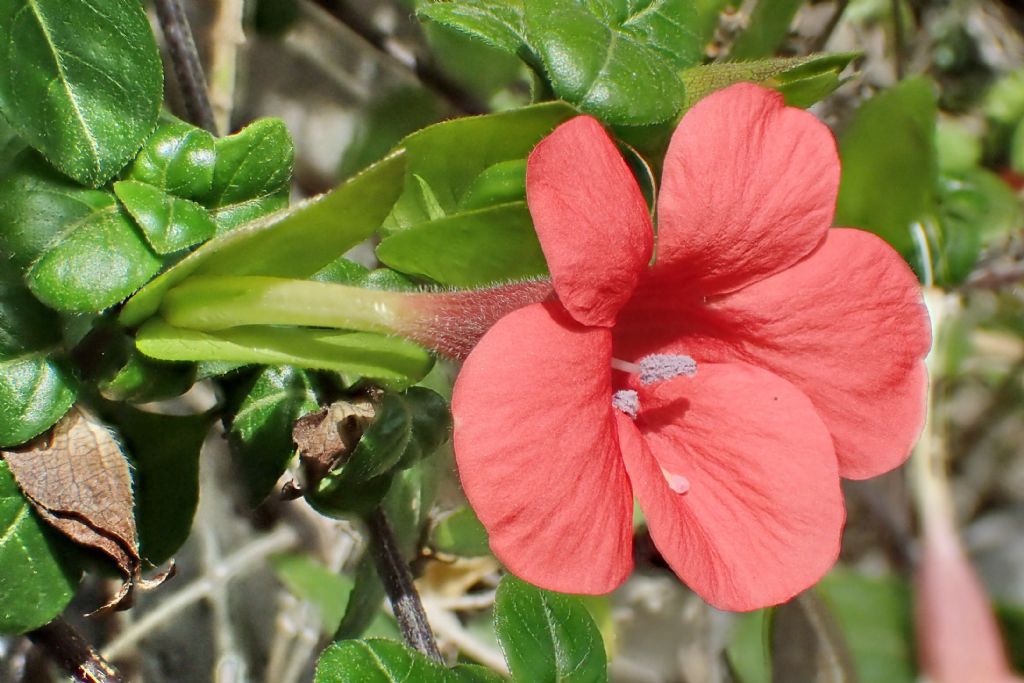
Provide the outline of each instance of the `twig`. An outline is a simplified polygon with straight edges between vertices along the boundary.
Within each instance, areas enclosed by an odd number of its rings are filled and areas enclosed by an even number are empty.
[[[905,57],[904,53],[905,49],[904,30],[900,0],[892,0],[891,5],[893,16],[893,20],[894,42],[893,46],[894,56],[894,63],[897,80],[902,80],[905,74]]]
[[[849,0],[837,0],[836,7],[827,24],[811,45],[811,53],[818,52],[823,50],[831,37],[842,17],[849,3]]]
[[[216,134],[216,125],[207,90],[206,80],[187,18],[179,0],[155,0],[155,8],[169,51],[178,83],[182,93],[185,108],[190,122]]]
[[[53,658],[71,677],[77,683],[120,683],[124,680],[114,667],[92,648],[70,624],[58,617],[54,621],[27,634],[31,641],[48,652]]]
[[[231,116],[233,108],[237,74],[238,48],[246,41],[243,28],[244,0],[220,0],[217,13],[209,33],[210,57],[210,76],[209,97],[217,130],[226,133],[231,131]]]
[[[321,7],[377,50],[404,67],[412,70],[418,80],[425,86],[441,95],[455,107],[466,114],[483,114],[489,111],[488,107],[458,84],[423,59],[413,57],[411,65],[408,55],[399,50],[389,35],[376,27],[372,22],[340,0],[312,0]]]
[[[218,586],[259,567],[259,560],[273,554],[287,550],[298,541],[298,533],[291,527],[281,527],[268,535],[255,540],[226,557],[213,575],[200,578],[181,589],[141,618],[103,649],[103,655],[110,659],[117,659],[126,654],[134,645],[154,631],[172,622],[172,617],[184,609],[209,596]]]
[[[401,557],[393,531],[383,510],[379,506],[369,516],[367,521],[371,532],[371,546],[378,573],[383,583],[394,613],[406,642],[412,647],[438,662],[442,660],[420,598],[414,586],[409,566],[405,560]]]

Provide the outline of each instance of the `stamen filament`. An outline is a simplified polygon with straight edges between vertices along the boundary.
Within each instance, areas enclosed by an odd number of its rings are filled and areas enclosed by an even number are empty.
[[[631,374],[640,374],[642,370],[641,365],[618,359],[613,357],[611,361],[611,367],[614,369]]]

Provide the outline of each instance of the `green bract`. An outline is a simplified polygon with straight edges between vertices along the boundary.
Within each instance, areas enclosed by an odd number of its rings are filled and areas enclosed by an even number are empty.
[[[19,134],[64,173],[85,185],[99,187],[115,175],[132,157],[155,126],[163,94],[163,75],[158,50],[143,8],[138,0],[1,0],[0,13],[0,110]]]

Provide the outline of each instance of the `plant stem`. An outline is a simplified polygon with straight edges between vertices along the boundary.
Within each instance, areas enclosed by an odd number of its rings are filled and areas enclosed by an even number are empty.
[[[217,130],[226,133],[231,132],[231,116],[233,108],[237,73],[238,50],[245,41],[245,34],[243,28],[244,0],[220,0],[216,17],[209,33],[210,57],[210,78],[209,97]]]
[[[893,47],[895,72],[897,80],[902,80],[905,74],[905,42],[902,9],[900,0],[891,0],[891,8],[893,15]]]
[[[810,51],[813,53],[822,51],[830,39],[849,3],[849,0],[838,0],[828,23],[812,44]]]
[[[114,667],[92,648],[70,624],[59,617],[50,623],[28,633],[28,639],[48,652],[53,658],[71,677],[77,683],[120,683],[124,680]]]
[[[408,563],[401,557],[393,531],[383,510],[379,506],[369,516],[367,521],[371,532],[371,548],[378,573],[383,583],[404,638],[409,645],[437,662],[443,662],[422,603],[414,585]]]
[[[167,43],[171,59],[190,122],[216,134],[216,125],[208,94],[206,81],[189,23],[179,0],[155,0],[156,13]]]

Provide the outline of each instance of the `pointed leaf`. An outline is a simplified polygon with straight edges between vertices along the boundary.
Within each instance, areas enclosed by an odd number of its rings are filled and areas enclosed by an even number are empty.
[[[522,0],[457,0],[455,1],[437,1],[425,4],[417,9],[418,17],[436,22],[447,27],[461,32],[511,54],[516,54],[525,42],[524,10]]]
[[[314,683],[495,683],[503,680],[497,674],[481,667],[462,665],[449,669],[398,642],[381,639],[349,640],[332,643],[321,655],[314,678]]]
[[[146,15],[138,0],[2,0],[0,8],[0,110],[21,136],[67,175],[84,184],[96,187],[105,183],[128,162],[154,127],[162,100],[163,76],[159,54]]]
[[[19,490],[6,462],[0,459],[0,530],[0,597],[0,634],[20,634],[48,623],[62,611],[74,595],[81,571],[62,548],[65,544],[38,517],[27,500]]]
[[[156,187],[138,181],[119,181],[113,187],[115,193],[142,231],[153,250],[160,255],[173,253],[207,240],[214,235],[217,227],[207,211],[197,203],[168,194]]]
[[[573,597],[536,588],[510,575],[506,575],[499,586],[496,599],[495,626],[498,638],[515,681],[559,681],[563,683],[602,681],[607,680],[606,654],[599,630],[584,606]]]
[[[181,121],[174,120],[160,125],[148,139],[128,170],[125,178],[152,185],[176,196],[197,200],[212,193],[216,157],[214,136],[208,132]]]

